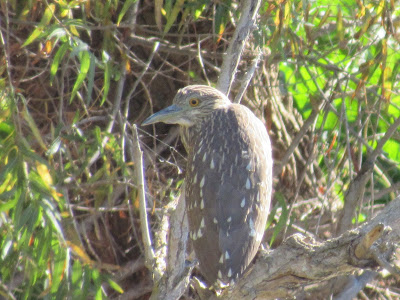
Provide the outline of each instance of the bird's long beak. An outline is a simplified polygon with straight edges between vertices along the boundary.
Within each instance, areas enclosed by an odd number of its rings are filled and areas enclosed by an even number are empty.
[[[176,105],[172,105],[152,115],[145,120],[142,124],[142,125],[146,125],[153,124],[159,122],[163,122],[168,124],[172,124],[176,123],[177,118],[181,112],[182,108]]]

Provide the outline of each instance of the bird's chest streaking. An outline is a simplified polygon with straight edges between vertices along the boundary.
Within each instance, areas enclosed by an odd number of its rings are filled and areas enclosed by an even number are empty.
[[[189,148],[186,178],[186,202],[190,231],[190,236],[202,273],[211,284],[215,283],[222,285],[231,283],[241,276],[251,262],[255,255],[262,239],[269,211],[272,186],[272,162],[270,141],[264,125],[245,106],[233,104],[224,108],[220,108],[214,111],[199,124],[189,130],[188,144]]]

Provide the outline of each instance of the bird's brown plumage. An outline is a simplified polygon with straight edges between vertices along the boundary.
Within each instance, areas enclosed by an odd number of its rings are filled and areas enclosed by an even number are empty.
[[[180,115],[174,117],[182,127],[182,135],[188,154],[188,160],[186,174],[186,206],[189,221],[190,235],[201,272],[210,283],[222,286],[236,281],[248,267],[258,250],[264,231],[269,211],[272,187],[272,161],[270,141],[264,125],[249,109],[242,105],[232,103],[221,93],[213,88],[202,86],[188,86],[178,92],[173,104],[183,110]],[[192,99],[199,99],[199,104],[194,107],[185,104]],[[172,118],[167,121],[173,123]]]

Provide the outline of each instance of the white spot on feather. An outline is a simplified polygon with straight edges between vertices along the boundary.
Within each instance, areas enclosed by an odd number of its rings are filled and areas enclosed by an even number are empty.
[[[251,185],[250,178],[247,178],[246,185],[245,184],[246,189],[250,189],[251,187]]]
[[[205,162],[207,157],[207,153],[204,153],[203,160],[201,161]]]
[[[219,263],[221,263],[222,264],[224,260],[224,256],[222,253],[219,261]]]
[[[246,170],[251,171],[252,165],[251,166],[251,162],[250,160],[247,166],[246,165]]]
[[[245,206],[246,198],[243,198],[240,205],[242,208]]]
[[[203,188],[205,182],[205,178],[204,175],[200,183],[200,188]]]
[[[200,205],[200,209],[204,209],[204,201],[202,198]],[[201,194],[201,196],[202,196],[202,195]]]
[[[228,217],[230,218],[227,218],[227,221],[228,223],[232,221],[232,217]]]
[[[216,218],[214,216],[213,220],[214,224],[217,224],[218,222]]]
[[[227,250],[225,253],[225,257],[226,259],[230,259],[230,256]]]
[[[218,272],[218,277],[222,279],[222,274],[220,270]]]
[[[203,217],[200,224],[200,228],[204,228],[205,226],[205,222]]]
[[[230,268],[227,275],[229,278],[232,276],[232,272],[231,268]]]
[[[254,231],[254,223],[251,217],[249,220],[249,225],[250,229],[253,229]]]
[[[201,230],[201,229],[200,227],[197,233],[197,237],[200,238],[201,238],[203,234]]]
[[[254,227],[254,223],[251,217],[249,220],[250,233],[248,234],[252,237],[255,237],[256,236],[256,232]]]
[[[212,159],[210,164],[210,168],[213,169],[215,168],[214,160]]]

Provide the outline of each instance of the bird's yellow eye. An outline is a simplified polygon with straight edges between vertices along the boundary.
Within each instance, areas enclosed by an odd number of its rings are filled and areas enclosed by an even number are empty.
[[[190,106],[194,107],[198,106],[200,102],[199,103],[199,99],[195,98],[193,98],[189,100],[189,102]]]

